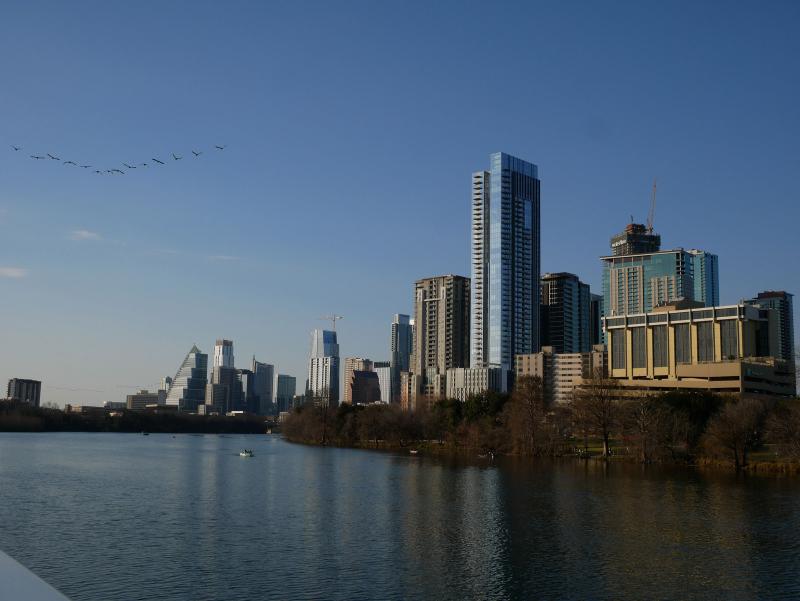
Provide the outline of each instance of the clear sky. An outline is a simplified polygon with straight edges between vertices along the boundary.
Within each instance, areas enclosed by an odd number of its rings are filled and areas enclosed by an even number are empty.
[[[310,332],[327,312],[345,315],[338,327],[342,354],[387,360],[391,314],[411,311],[413,280],[446,272],[468,275],[471,172],[487,167],[490,152],[505,151],[537,164],[542,184],[542,271],[572,271],[600,291],[600,256],[609,252],[608,239],[631,219],[646,220],[653,177],[659,181],[655,224],[665,247],[701,248],[719,254],[721,300],[728,304],[767,288],[800,293],[798,238],[800,183],[800,5],[796,2],[516,2],[19,2],[3,4],[0,40],[0,379],[26,377],[44,380],[43,401],[102,403],[173,374],[193,342],[210,354],[216,337],[232,338],[240,367],[254,354],[304,383]],[[167,163],[112,176],[28,155],[45,153],[106,169],[157,158]]]

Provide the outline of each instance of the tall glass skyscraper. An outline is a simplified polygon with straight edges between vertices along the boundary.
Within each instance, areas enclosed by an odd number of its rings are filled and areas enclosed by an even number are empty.
[[[205,398],[207,379],[208,355],[201,352],[195,344],[189,351],[172,381],[167,394],[166,405],[176,406],[182,411],[195,411],[198,405],[203,403]]]
[[[410,371],[410,363],[413,350],[413,319],[404,314],[394,314],[391,326],[391,342],[390,346],[391,366],[391,390],[382,391],[382,400],[387,403],[392,402],[399,402],[400,394],[400,373]]]
[[[498,152],[490,155],[490,170],[474,173],[472,180],[472,231],[471,366],[513,368],[515,355],[537,352],[540,347],[540,183],[537,166],[507,154]]]
[[[307,395],[311,396],[317,404],[337,406],[339,399],[339,348],[336,331],[332,331],[317,329],[312,334],[312,342],[309,363]]]
[[[700,250],[693,249],[688,251],[692,261],[693,267],[694,291],[694,300],[704,303],[707,306],[720,306],[719,291],[718,264],[718,255]]]

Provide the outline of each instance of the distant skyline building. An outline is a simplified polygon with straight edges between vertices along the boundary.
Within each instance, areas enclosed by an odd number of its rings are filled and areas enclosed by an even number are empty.
[[[292,376],[281,374],[277,374],[275,377],[274,389],[275,393],[275,404],[277,412],[288,411],[292,408],[292,401],[296,394],[296,378]]]
[[[544,274],[541,279],[541,317],[542,343],[553,348],[555,353],[582,353],[591,351],[591,295],[589,285],[584,283],[574,274],[564,272]]]
[[[7,392],[7,398],[15,401],[28,403],[35,407],[39,407],[41,398],[41,381],[17,378],[12,378],[8,381]]]
[[[148,405],[165,405],[166,401],[166,391],[163,389],[152,393],[144,388],[137,393],[126,396],[126,401],[125,405],[128,410],[137,411],[144,411]]]
[[[589,352],[567,353],[556,353],[553,347],[543,346],[541,352],[527,355],[519,355],[515,357],[515,374],[517,379],[526,376],[540,377],[542,379],[544,398],[548,404],[556,403],[561,404],[572,402],[574,390],[582,384],[584,379],[589,379],[595,377],[603,378],[607,377],[607,355],[604,345],[594,345]]]
[[[717,306],[720,304],[719,293],[718,255],[701,250],[693,249],[688,251],[691,258],[692,266],[692,272],[694,284],[694,300],[702,303],[706,306]]]
[[[764,291],[758,293],[755,298],[745,301],[750,305],[755,305],[767,309],[771,309],[775,312],[773,323],[773,336],[775,340],[776,354],[777,358],[787,361],[794,367],[796,347],[795,348],[794,327],[793,295],[784,291]]]
[[[472,243],[471,340],[470,367],[500,367],[508,370],[513,369],[515,354],[536,352],[540,346],[540,228],[540,182],[536,165],[498,151],[490,156],[490,170],[477,172],[472,175]]]
[[[343,403],[352,404],[353,400],[353,391],[354,385],[353,374],[357,371],[372,371],[372,360],[359,357],[346,357],[344,361],[344,386]]]
[[[207,396],[205,400],[205,405],[214,405],[220,413],[226,413],[230,411],[238,411],[245,410],[246,406],[246,399],[244,386],[243,386],[241,370],[237,370],[235,367],[217,366],[212,369],[210,384],[223,386],[225,391],[223,401],[220,400],[218,389],[212,389],[215,398],[212,403]]]
[[[252,365],[251,370],[253,374],[252,379],[252,393],[258,414],[265,415],[272,413],[274,398],[274,383],[275,377],[274,366],[270,364],[257,361],[254,355],[252,359]]]
[[[233,350],[233,343],[231,340],[221,339],[217,339],[215,344],[213,364],[213,368],[221,367],[232,368],[235,366]]]
[[[166,376],[162,377],[162,378],[160,382],[159,389],[161,390],[168,391],[172,383],[172,377]]]
[[[200,351],[194,344],[180,366],[171,384],[167,394],[166,405],[176,407],[182,411],[196,411],[198,405],[204,403],[208,368],[208,355]]]
[[[393,395],[392,388],[392,375],[391,362],[386,361],[384,362],[373,362],[373,372],[377,373],[380,391],[380,398],[383,403],[388,404],[392,402]]]
[[[400,373],[410,371],[411,356],[413,352],[414,331],[414,319],[404,314],[395,314],[392,321],[391,328],[390,354],[391,370],[391,389],[388,394],[383,400],[388,403],[399,401],[400,393]]]
[[[312,332],[312,340],[308,371],[307,396],[313,399],[317,404],[337,406],[339,401],[339,373],[340,369],[339,348],[336,331],[317,329]]]
[[[623,232],[612,237],[610,241],[610,245],[613,256],[625,256],[630,255],[652,253],[660,251],[661,239],[660,235],[648,230],[643,224],[629,223]]]
[[[371,370],[367,371],[356,370],[352,372],[352,384],[351,403],[354,405],[365,405],[375,403],[381,401],[380,386],[378,374]]]
[[[603,296],[598,294],[590,293],[590,339],[592,347],[596,345],[604,343],[604,338],[602,320],[604,316]]]

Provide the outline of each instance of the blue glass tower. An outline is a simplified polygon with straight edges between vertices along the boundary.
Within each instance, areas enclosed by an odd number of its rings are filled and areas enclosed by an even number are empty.
[[[540,185],[537,166],[505,153],[495,153],[490,156],[490,170],[473,174],[472,230],[471,367],[493,366],[512,369],[515,355],[536,352],[540,347],[539,317],[540,293]]]

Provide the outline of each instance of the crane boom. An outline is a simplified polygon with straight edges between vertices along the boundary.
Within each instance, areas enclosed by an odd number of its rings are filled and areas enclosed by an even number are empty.
[[[332,321],[333,327],[333,331],[336,331],[336,322],[344,318],[344,316],[333,314],[329,315],[328,315],[320,317],[319,319],[324,320]]]
[[[655,177],[654,179],[651,196],[651,200],[647,223],[647,229],[648,233],[652,234],[654,226],[654,215],[656,203],[657,181]]]

